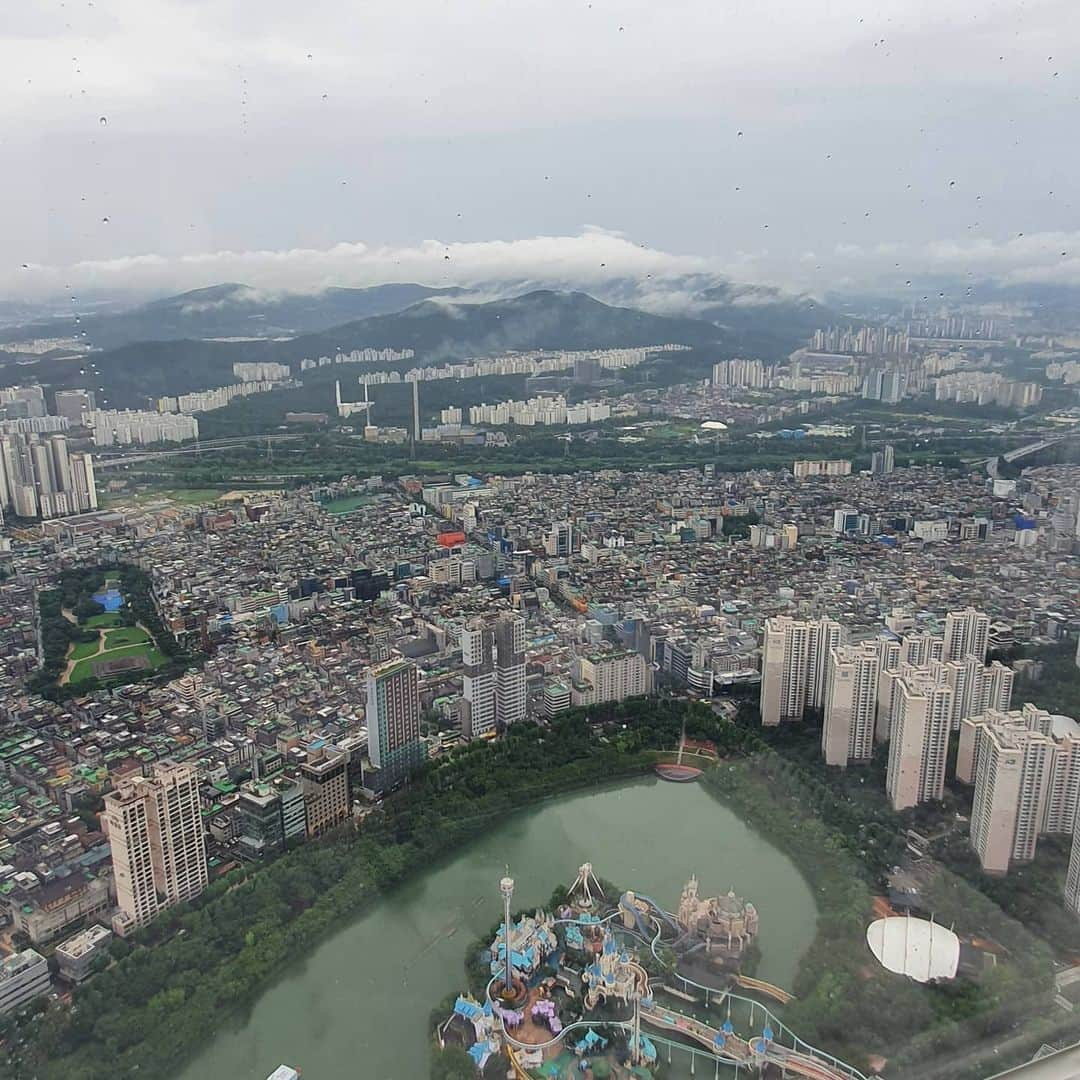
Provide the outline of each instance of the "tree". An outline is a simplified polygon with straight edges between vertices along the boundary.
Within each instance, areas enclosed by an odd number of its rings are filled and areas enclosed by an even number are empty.
[[[449,1046],[444,1049],[434,1051],[430,1075],[432,1080],[476,1080],[477,1070],[472,1059],[466,1051],[460,1047],[454,1046]]]

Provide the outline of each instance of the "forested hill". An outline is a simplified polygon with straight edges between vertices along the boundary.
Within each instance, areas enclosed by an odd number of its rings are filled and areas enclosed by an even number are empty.
[[[84,386],[91,380],[111,406],[145,407],[147,399],[232,383],[234,362],[268,360],[291,364],[298,373],[301,359],[367,347],[413,348],[417,363],[428,363],[513,350],[558,349],[583,350],[670,343],[701,345],[722,341],[725,332],[703,320],[658,316],[637,310],[606,305],[582,293],[536,291],[514,298],[474,304],[432,298],[395,313],[352,321],[324,333],[302,336],[286,341],[149,341],[99,353],[83,359],[48,355],[33,363],[0,368],[0,385],[36,379],[55,388]],[[97,378],[90,377],[89,363],[93,363]]]
[[[262,290],[238,283],[224,283],[148,302],[123,311],[110,310],[72,315],[9,326],[0,331],[0,343],[36,338],[82,336],[97,349],[110,349],[137,342],[219,338],[273,338],[315,332],[358,319],[395,312],[433,296],[456,297],[466,292],[458,288],[434,288],[412,283],[392,283],[366,288],[334,288],[304,293],[287,293]]]

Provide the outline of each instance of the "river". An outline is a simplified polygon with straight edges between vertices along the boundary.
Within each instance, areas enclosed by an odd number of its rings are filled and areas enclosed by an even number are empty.
[[[302,1069],[304,1080],[425,1080],[428,1074],[428,1014],[448,993],[464,988],[465,949],[501,917],[498,883],[507,863],[516,882],[515,909],[545,903],[556,884],[570,885],[581,862],[592,861],[597,875],[647,895],[672,910],[690,873],[697,873],[703,896],[733,889],[757,906],[760,917],[761,978],[790,988],[798,960],[815,936],[816,909],[812,894],[793,864],[700,786],[647,779],[554,799],[492,828],[490,833],[377,902],[287,971],[244,1014],[228,1023],[187,1066],[179,1080],[263,1080],[281,1062]]]

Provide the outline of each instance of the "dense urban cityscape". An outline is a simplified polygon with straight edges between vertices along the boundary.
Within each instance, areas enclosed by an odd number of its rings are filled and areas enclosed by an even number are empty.
[[[1080,22],[1066,0],[556,4],[66,1],[11,6],[0,47],[5,178],[0,276],[0,1080],[1063,1080],[1080,1075],[1080,241],[1074,201]]]
[[[901,328],[820,329],[782,361],[725,359],[660,391],[635,375],[690,351],[677,347],[510,354],[448,366],[437,376],[465,387],[490,375],[523,378],[528,398],[458,406],[428,399],[431,367],[410,367],[402,425],[379,424],[386,371],[361,374],[355,402],[343,400],[343,365],[416,364],[414,351],[365,348],[309,361],[234,363],[235,387],[157,398],[154,409],[100,409],[92,387],[55,389],[22,378],[0,393],[0,492],[7,534],[0,545],[0,705],[4,852],[0,888],[7,948],[0,1002],[9,1016],[49,996],[57,1009],[152,946],[162,920],[308,846],[382,830],[424,775],[436,777],[535,724],[553,734],[567,721],[605,729],[650,701],[682,718],[679,738],[652,743],[655,768],[669,779],[692,779],[733,751],[735,732],[821,778],[858,775],[876,827],[893,818],[874,909],[893,918],[951,921],[976,956],[996,930],[935,907],[931,880],[942,871],[984,888],[1048,861],[1060,889],[1053,903],[1077,921],[1069,940],[1049,940],[1062,957],[1080,946],[1080,722],[1080,588],[1073,560],[1080,540],[1080,466],[1069,462],[1079,411],[1062,399],[1042,406],[1044,381],[1006,378],[1015,369],[989,323],[949,319]],[[288,475],[256,438],[200,442],[199,417],[252,395],[302,392],[302,380],[328,366],[334,379],[315,384],[333,399],[320,417],[290,409],[272,438],[301,439],[309,460],[324,452],[333,414],[358,469]],[[565,456],[551,469],[445,468],[417,458],[423,444],[474,445],[476,453],[524,453],[529,439],[571,426],[598,461],[590,467]],[[778,1024],[797,1049],[774,1051],[801,1075],[858,1077],[894,1058],[885,1045],[803,1044],[792,1004]],[[545,1054],[491,1028],[489,1012],[463,1044],[479,1067],[504,1055],[543,1066]],[[862,914],[870,955],[910,980],[912,956],[898,961],[869,909]],[[1011,347],[1060,378],[1060,344],[1015,336]],[[732,994],[724,969],[690,972],[677,961],[684,991]],[[991,424],[933,412],[942,403],[1009,409]],[[182,469],[237,460],[213,489],[192,484]],[[657,1045],[640,1034],[624,1050],[642,1068]],[[662,468],[616,461],[641,446],[666,460]],[[625,991],[622,999],[654,1023],[650,992]],[[717,1061],[749,1063],[755,1052],[730,1045]],[[971,959],[934,978],[974,978]],[[1056,1010],[1072,1009],[1058,966]],[[394,457],[362,467],[373,443]],[[509,978],[541,979],[542,966]]]

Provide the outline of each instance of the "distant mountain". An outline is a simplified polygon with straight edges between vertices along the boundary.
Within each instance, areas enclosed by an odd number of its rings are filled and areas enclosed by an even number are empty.
[[[90,385],[99,390],[99,399],[114,407],[144,406],[155,397],[213,387],[233,381],[232,364],[243,361],[268,360],[291,364],[298,373],[300,360],[363,347],[412,348],[420,364],[513,350],[550,349],[596,349],[674,343],[698,346],[722,343],[725,334],[715,326],[703,320],[656,315],[628,308],[609,306],[585,294],[542,290],[511,298],[476,304],[442,298],[424,300],[399,312],[348,322],[323,333],[304,335],[285,341],[262,340],[228,341],[197,340],[151,341],[126,345],[77,360],[51,356],[19,367],[16,374],[0,367],[0,383],[36,379],[55,388]],[[214,305],[217,287],[194,303]]]
[[[224,283],[145,303],[127,310],[85,313],[56,317],[13,326],[10,318],[0,334],[0,343],[39,337],[81,336],[98,349],[109,349],[136,342],[193,339],[264,338],[289,337],[321,330],[349,321],[399,311],[426,298],[437,296],[455,297],[463,295],[465,290],[454,288],[437,289],[411,283],[389,284],[366,288],[331,288],[311,294],[268,292],[237,283]]]
[[[364,346],[412,348],[426,360],[489,354],[507,350],[612,348],[669,343],[703,345],[717,342],[722,336],[716,328],[703,320],[655,315],[630,308],[609,306],[584,293],[537,290],[524,295],[480,303],[428,299],[393,315],[377,316],[341,325],[325,333],[299,338],[281,350],[294,358],[298,349],[307,356]]]
[[[806,340],[813,330],[835,318],[835,313],[812,296],[787,292],[773,287],[733,282],[712,273],[614,279],[591,291],[604,302],[623,304],[659,314],[675,315],[709,321],[725,332],[725,339],[732,347],[767,361],[782,359]]]

